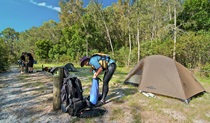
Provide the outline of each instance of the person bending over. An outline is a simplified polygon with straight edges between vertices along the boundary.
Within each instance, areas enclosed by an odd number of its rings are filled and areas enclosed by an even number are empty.
[[[80,59],[80,63],[81,67],[86,66],[91,66],[91,68],[93,71],[93,78],[97,78],[104,70],[103,83],[102,92],[102,96],[97,105],[97,106],[101,106],[101,105],[105,104],[106,100],[106,97],[108,93],[109,89],[109,82],[111,79],[115,71],[117,66],[116,65],[115,61],[111,58],[110,57],[110,56],[103,54],[94,54],[93,56],[89,57],[85,56]]]

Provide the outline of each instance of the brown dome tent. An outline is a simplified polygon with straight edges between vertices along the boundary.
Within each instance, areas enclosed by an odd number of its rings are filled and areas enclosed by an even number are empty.
[[[205,90],[202,86],[194,76],[189,70],[179,63],[168,57],[160,55],[153,55],[145,58],[139,61],[139,63],[130,71],[125,80],[125,83],[129,83],[138,85],[140,91],[147,92],[163,95],[180,99],[188,103],[192,96],[202,92],[205,92]]]

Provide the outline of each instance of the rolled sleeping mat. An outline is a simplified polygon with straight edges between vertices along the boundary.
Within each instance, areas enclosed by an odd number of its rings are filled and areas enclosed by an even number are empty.
[[[90,102],[95,105],[97,104],[99,95],[99,78],[93,78],[92,80],[92,84],[90,94]]]

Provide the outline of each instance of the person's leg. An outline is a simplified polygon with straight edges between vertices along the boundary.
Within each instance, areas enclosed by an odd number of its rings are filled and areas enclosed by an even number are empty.
[[[103,81],[102,96],[102,97],[101,101],[104,102],[105,102],[105,100],[109,90],[109,85],[108,85],[110,80],[111,80],[112,77],[116,69],[116,65],[117,64],[113,63],[109,65],[104,75]]]
[[[21,73],[24,73],[24,63],[22,61],[21,66]]]
[[[22,67],[21,65],[21,73],[23,73],[24,69],[23,65]]]
[[[31,70],[33,73],[33,67],[34,61],[32,61]]]
[[[29,59],[28,68],[30,74],[32,71],[31,72],[32,68],[32,61],[30,60]]]

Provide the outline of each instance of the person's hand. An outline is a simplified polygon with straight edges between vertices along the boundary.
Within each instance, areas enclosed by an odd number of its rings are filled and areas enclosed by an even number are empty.
[[[93,76],[93,78],[96,78],[97,76],[96,71]]]

